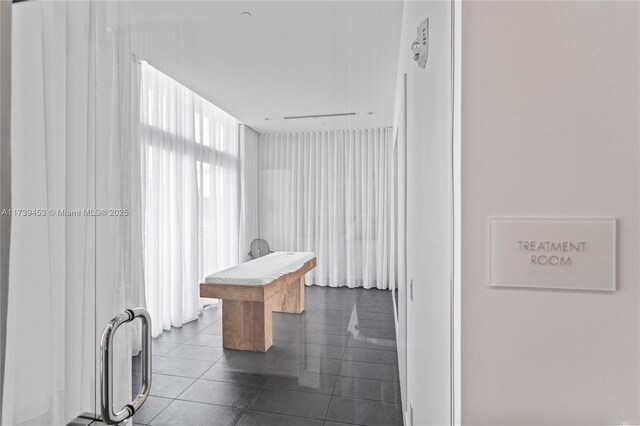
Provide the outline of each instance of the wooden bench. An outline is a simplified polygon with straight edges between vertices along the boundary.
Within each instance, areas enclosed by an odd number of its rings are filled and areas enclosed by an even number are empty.
[[[260,352],[266,352],[272,345],[272,312],[303,313],[305,304],[304,294],[305,288],[305,274],[316,266],[316,259],[314,255],[303,264],[293,271],[259,284],[247,284],[246,280],[238,279],[239,284],[228,283],[234,278],[224,278],[224,272],[228,272],[233,277],[233,268],[223,271],[223,278],[219,278],[220,283],[209,281],[216,281],[217,273],[207,277],[206,282],[200,284],[200,297],[222,299],[223,348]],[[268,257],[278,255],[282,256],[284,252],[277,252],[241,265],[246,272],[251,263],[263,259],[261,265],[269,261]]]

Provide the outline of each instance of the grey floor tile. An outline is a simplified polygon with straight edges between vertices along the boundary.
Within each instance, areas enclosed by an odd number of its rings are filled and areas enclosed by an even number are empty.
[[[341,360],[328,358],[323,358],[307,356],[285,356],[267,365],[273,368],[273,370],[298,371],[302,371],[306,372],[333,375],[338,375],[341,364]]]
[[[348,347],[344,354],[344,360],[348,360],[386,364],[397,365],[397,356],[395,352],[375,349],[371,349]]]
[[[356,301],[352,299],[328,299],[326,298],[319,301],[316,309],[314,313],[320,310],[329,309],[345,311],[351,309]]]
[[[183,377],[158,374],[152,374],[152,383],[150,393],[151,395],[168,398],[176,398],[193,383],[196,379]]]
[[[171,399],[149,396],[145,402],[139,410],[134,414],[133,419],[134,423],[147,424],[151,421],[163,410],[170,405],[173,400]]]
[[[161,397],[174,399],[194,382],[195,378],[188,378],[177,376],[158,374],[154,372],[152,376],[152,383],[150,393],[150,395]],[[132,391],[135,395],[139,392],[142,384],[141,374],[135,372],[132,375]]]
[[[217,348],[202,346],[184,344],[167,353],[165,357],[197,360],[215,362],[219,360],[223,355],[223,351],[221,348]]]
[[[261,361],[250,361],[246,359],[235,359],[229,360],[227,364],[236,369],[244,371],[266,374],[270,374],[277,370],[298,370],[298,362],[284,359],[280,356],[269,359],[266,358]]]
[[[333,396],[326,418],[327,420],[369,426],[375,426],[380,425],[389,426],[403,426],[402,411],[400,404],[349,398]]]
[[[352,377],[341,377],[337,379],[333,393],[334,395],[362,399],[373,400],[396,403],[401,403],[400,387],[398,382],[394,382],[374,380]]]
[[[388,298],[388,299],[382,297],[374,298],[363,298],[357,302],[358,305],[377,306],[381,306],[385,307],[390,305],[392,304],[392,300],[390,294]]]
[[[346,346],[347,341],[349,336],[343,335],[333,335],[329,334],[325,335],[321,334],[306,334],[302,336],[302,340],[298,340],[306,343],[326,345],[337,346]]]
[[[356,318],[352,318],[351,316],[325,315],[318,315],[314,314],[314,315],[310,317],[309,321],[314,324],[331,325],[344,327],[348,326],[351,322],[356,323]]]
[[[358,426],[353,424],[338,422],[328,421],[324,421],[324,426]]]
[[[385,313],[369,312],[359,311],[358,316],[359,320],[367,320],[385,322],[389,324],[394,324],[394,317],[393,313]]]
[[[212,325],[216,321],[212,318],[203,318],[201,317],[196,320],[183,324],[179,329],[186,332],[198,333],[202,331]],[[211,319],[211,322],[207,322],[206,319]]]
[[[305,310],[309,310],[310,306],[316,306],[320,301],[324,299],[325,295],[325,294],[316,293],[305,291]]]
[[[331,395],[333,391],[337,378],[337,376],[314,373],[301,373],[294,375],[289,375],[285,372],[272,374],[264,385],[264,389],[289,390],[316,393]]]
[[[152,354],[155,356],[162,356],[174,349],[178,347],[182,343],[161,342],[157,339],[152,339]]]
[[[198,378],[212,366],[213,362],[185,359],[163,357],[153,365],[153,370],[155,373],[194,378]]]
[[[345,360],[343,360],[339,374],[341,376],[356,377],[379,380],[392,381],[399,381],[399,375],[397,366],[384,364],[379,364]]]
[[[352,303],[350,304],[333,308],[331,307],[320,307],[314,311],[313,316],[325,316],[329,317],[333,316],[346,317],[350,317],[354,310],[355,305]]]
[[[345,299],[339,298],[331,299],[326,298],[319,301],[316,309],[325,309],[346,310],[352,308],[354,303],[355,303],[355,299],[351,298],[343,298]]]
[[[358,337],[358,338],[351,336],[347,343],[347,347],[356,347],[368,349],[374,349],[391,351],[396,352],[397,350],[397,344],[395,339],[376,339],[372,338],[368,339],[365,337]]]
[[[274,329],[273,338],[273,342],[288,343],[303,342],[307,339],[305,336],[299,333],[288,333],[276,332]]]
[[[246,411],[235,426],[323,426],[323,421],[321,420],[311,419],[264,412]]]
[[[323,287],[317,286],[308,286],[305,290],[305,302],[308,302],[307,303],[311,301],[320,299],[325,297],[326,296],[326,292]]]
[[[285,317],[275,317],[276,312],[273,312],[274,317],[272,319],[272,323],[274,328],[281,328],[281,329],[297,327],[304,327],[307,323],[309,316],[305,314],[300,315],[295,318]]]
[[[301,331],[297,330],[285,330],[278,328],[274,328],[273,331],[273,337],[272,335],[273,342],[300,342],[305,340],[305,333]],[[271,350],[270,348],[268,352]]]
[[[324,294],[331,288],[324,286],[306,285],[305,290],[306,296],[315,295],[313,294],[320,295]]]
[[[236,384],[217,381],[204,380],[200,379],[194,383],[178,397],[178,399],[211,404],[239,407],[247,407],[257,394],[259,389],[252,387],[241,386]]]
[[[361,297],[362,293],[361,289],[357,288],[339,287],[328,287],[328,291],[325,295],[325,298],[334,298],[342,296],[345,298],[357,299],[357,298]],[[340,293],[336,293],[337,290]]]
[[[178,400],[174,400],[165,410],[152,421],[151,425],[156,426],[172,425],[179,426],[205,426],[214,425],[229,426],[233,425],[242,413],[242,409],[222,406],[205,404],[187,401]]]
[[[303,350],[302,353],[299,347],[305,344],[302,342],[286,342],[276,341],[272,347],[268,352],[272,352],[277,353],[279,359],[290,357],[304,356],[305,354]]]
[[[185,344],[222,348],[222,336],[218,335],[200,333],[185,342]]]
[[[320,419],[324,419],[331,399],[330,395],[317,394],[305,392],[286,391],[262,389],[249,408],[252,410],[263,411],[296,416]]]
[[[305,312],[304,310],[305,315],[310,316],[319,308],[319,301],[311,301],[307,299],[305,302]]]
[[[359,318],[358,324],[358,328],[378,328],[384,330],[391,331],[395,331],[395,322],[392,320],[379,320],[365,319]]]
[[[240,367],[254,365],[274,366],[280,359],[286,355],[285,348],[281,347],[273,347],[265,353],[257,352],[243,351],[229,350],[225,349],[220,362],[229,364],[235,367]]]
[[[184,343],[196,334],[198,333],[194,331],[184,330],[177,328],[172,328],[171,330],[165,331],[155,340],[159,343],[180,344]]]
[[[391,298],[391,292],[388,290],[382,290],[375,288],[370,288],[368,289],[362,288],[362,299],[367,298],[386,297]]]
[[[294,342],[289,345],[288,348],[292,355],[311,356],[316,357],[338,359],[342,359],[345,351],[345,347],[341,346],[322,345],[300,342]]]
[[[267,374],[263,374],[247,372],[235,369],[227,364],[221,363],[217,363],[201,376],[202,379],[234,383],[244,386],[262,387],[269,377]]]
[[[369,305],[365,303],[357,303],[356,308],[359,312],[363,312],[380,313],[389,314],[393,315],[394,312],[392,303],[390,302],[383,305]]]
[[[362,296],[362,292],[352,289],[345,287],[332,287],[327,289],[327,292],[321,296],[323,299],[330,300],[332,299],[337,300],[341,300],[340,297],[341,295],[343,299],[352,301],[357,300]],[[340,293],[337,293],[336,290],[339,290]]]
[[[132,371],[137,372],[141,371],[141,355],[137,355],[132,357]],[[153,363],[157,362],[161,357],[161,356],[152,355],[152,365],[153,367]],[[152,352],[153,354],[153,349]]]
[[[358,301],[358,305],[379,306],[388,306],[393,304],[392,297],[390,292],[383,292],[387,294],[371,293],[371,289],[362,294]]]
[[[312,327],[303,333],[299,332],[288,333],[281,330],[274,330],[273,335],[273,340],[283,342],[301,342],[319,345],[342,346],[346,346],[350,334],[346,327],[344,328],[345,332],[335,333],[325,333]],[[322,324],[318,324],[317,327],[322,327]]]
[[[312,324],[307,324],[305,331],[307,334],[312,333],[316,334],[319,333],[323,334],[340,335],[350,335],[351,333],[349,330],[349,324],[343,325],[337,325],[314,323],[310,323]]]
[[[313,304],[309,301],[305,301],[306,306],[305,309],[304,313],[307,315],[312,315],[314,312],[318,307],[317,302],[313,302]]]
[[[389,329],[385,329],[373,328],[358,326],[358,335],[365,338],[383,339],[394,340],[396,336],[395,335],[395,330]]]
[[[275,369],[273,366],[263,363],[240,361],[233,361],[229,363],[220,361],[214,365],[218,367],[239,372],[251,373],[264,375],[268,375],[272,373]]]
[[[355,287],[357,288],[341,287],[330,287],[326,297],[337,297],[342,296],[346,298],[352,298],[356,299],[360,297],[365,292],[363,288]],[[340,293],[338,295],[336,292],[337,289]]]
[[[218,320],[212,324],[208,327],[201,331],[201,333],[217,335],[222,336],[222,324],[221,320]]]
[[[202,312],[197,321],[206,324],[211,324],[219,320],[222,316],[222,311],[221,306],[214,308],[206,308]]]
[[[202,315],[215,313],[217,312],[221,312],[222,308],[222,301],[218,299],[217,303],[212,301],[212,302],[207,303],[206,305],[201,312]]]
[[[321,292],[314,291],[310,291],[310,289],[319,288],[321,287],[312,286],[314,287],[307,287],[307,288],[304,292],[304,303],[308,310],[309,306],[318,303],[318,301],[323,299],[326,295],[325,293]]]
[[[289,333],[292,332],[305,332],[306,322],[304,321],[292,322],[294,321],[279,321],[275,320],[273,324],[273,330],[276,331]]]

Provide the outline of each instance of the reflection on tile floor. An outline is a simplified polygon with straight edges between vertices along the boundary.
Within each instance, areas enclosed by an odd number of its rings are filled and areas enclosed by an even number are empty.
[[[266,354],[222,349],[221,304],[214,305],[204,310],[199,319],[165,333],[153,342],[153,372],[151,396],[134,418],[134,424],[165,425],[295,425],[402,425],[400,394],[391,293],[387,291],[310,286],[306,288],[306,312],[298,314],[273,313],[273,345]],[[139,360],[136,356],[134,360],[133,384],[135,393],[140,381]]]

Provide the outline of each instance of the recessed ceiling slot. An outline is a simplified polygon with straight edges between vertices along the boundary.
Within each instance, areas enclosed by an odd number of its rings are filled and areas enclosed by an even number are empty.
[[[297,119],[318,118],[332,117],[345,116],[352,116],[357,114],[355,112],[351,112],[349,113],[338,113],[328,114],[310,115],[296,116],[292,116],[284,117],[284,119],[288,120],[293,119]]]

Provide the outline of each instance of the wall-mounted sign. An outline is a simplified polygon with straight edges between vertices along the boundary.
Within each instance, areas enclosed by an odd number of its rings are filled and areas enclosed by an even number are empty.
[[[524,287],[600,291],[616,291],[616,219],[565,219],[537,218],[533,219],[493,218],[489,220],[489,234],[490,269],[489,282],[490,286],[511,287]]]

